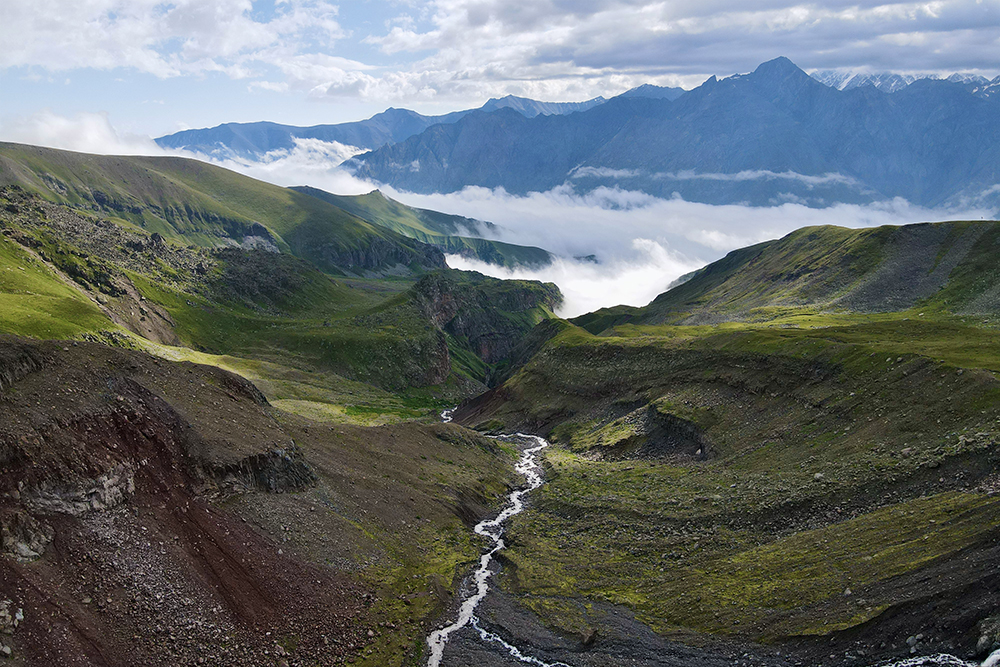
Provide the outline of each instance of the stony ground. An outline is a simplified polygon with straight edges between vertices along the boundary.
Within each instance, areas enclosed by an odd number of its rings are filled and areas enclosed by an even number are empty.
[[[9,610],[11,634],[1,638],[16,665],[337,665],[348,659],[371,665],[400,665],[418,660],[425,624],[452,598],[452,579],[475,555],[464,522],[477,520],[506,485],[510,456],[490,441],[455,426],[414,424],[373,429],[321,424],[280,414],[244,379],[214,368],[168,362],[91,343],[43,343],[0,336],[0,522],[4,555],[0,559],[0,606]]]

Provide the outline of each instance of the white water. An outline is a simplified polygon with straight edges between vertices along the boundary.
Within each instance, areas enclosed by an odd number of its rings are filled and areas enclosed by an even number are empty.
[[[475,592],[463,601],[456,621],[449,625],[430,634],[427,640],[430,651],[427,667],[439,667],[447,643],[451,634],[470,624],[479,634],[482,640],[501,645],[513,657],[522,662],[540,667],[570,667],[564,663],[548,663],[526,654],[497,635],[482,628],[474,612],[489,590],[488,580],[491,575],[490,566],[495,554],[506,546],[503,539],[503,522],[524,510],[523,496],[544,484],[534,455],[549,445],[543,438],[518,433],[514,437],[533,441],[538,445],[524,450],[515,470],[525,476],[527,486],[509,494],[508,504],[496,518],[482,521],[474,527],[474,532],[488,538],[493,546],[480,557],[479,566],[474,573]],[[443,422],[450,422],[452,410],[447,410],[441,415]]]
[[[990,654],[982,663],[966,661],[948,654],[941,654],[930,656],[914,657],[885,665],[882,667],[1000,667],[1000,649]]]
[[[978,663],[967,662],[951,655],[945,654],[940,654],[932,656],[922,656],[910,658],[884,665],[884,667],[980,667]]]

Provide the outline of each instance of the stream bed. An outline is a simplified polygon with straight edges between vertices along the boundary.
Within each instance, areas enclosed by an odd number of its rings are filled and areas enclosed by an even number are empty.
[[[493,573],[491,568],[495,555],[505,547],[503,536],[505,522],[524,510],[524,496],[541,486],[544,481],[535,455],[549,445],[542,437],[520,434],[499,437],[499,439],[519,443],[523,448],[515,470],[525,477],[525,486],[509,494],[507,505],[496,517],[482,521],[474,527],[474,532],[487,538],[492,545],[480,558],[479,565],[471,577],[475,587],[472,594],[465,598],[460,606],[457,619],[452,623],[431,633],[427,640],[430,653],[427,663],[428,667],[439,667],[450,636],[468,625],[477,631],[482,641],[493,644],[519,662],[544,667],[570,667],[562,662],[550,663],[525,653],[496,634],[484,628],[476,614],[477,608],[489,591],[489,580]],[[442,414],[443,421],[450,421],[450,410]]]

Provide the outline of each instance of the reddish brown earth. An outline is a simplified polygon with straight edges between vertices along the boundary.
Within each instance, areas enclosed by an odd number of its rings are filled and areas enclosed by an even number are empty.
[[[393,559],[380,544],[362,542],[350,516],[358,515],[371,530],[393,532],[402,541],[423,522],[447,522],[469,513],[472,521],[484,512],[489,492],[472,478],[466,487],[449,489],[419,470],[415,460],[452,459],[479,477],[506,469],[508,463],[485,449],[494,445],[453,425],[409,425],[371,429],[320,425],[277,413],[248,381],[215,368],[163,361],[141,354],[87,343],[39,342],[0,336],[0,605],[8,599],[11,618],[21,609],[23,620],[0,637],[0,646],[12,649],[11,665],[333,665],[373,648],[385,631],[371,608],[379,602],[379,592],[366,586],[356,573],[369,561]],[[427,589],[446,599],[448,595],[435,580]],[[495,457],[495,472],[482,462]]]

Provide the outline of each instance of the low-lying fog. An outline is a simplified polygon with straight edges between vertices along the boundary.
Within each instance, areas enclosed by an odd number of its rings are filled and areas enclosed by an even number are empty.
[[[955,219],[993,218],[997,212],[979,208],[925,209],[900,199],[869,205],[838,204],[821,210],[793,203],[770,207],[716,206],[675,199],[659,199],[640,192],[603,188],[581,195],[569,183],[544,193],[514,196],[500,190],[471,187],[457,193],[422,195],[381,188],[386,195],[410,205],[489,221],[501,226],[493,238],[511,243],[542,247],[558,256],[549,267],[511,270],[457,256],[447,258],[450,266],[505,278],[524,278],[555,282],[566,296],[560,315],[571,317],[606,306],[646,304],[680,276],[723,256],[730,250],[782,236],[798,228],[815,225],[838,225],[851,228]],[[359,152],[356,148],[304,139],[293,151],[271,153],[266,161],[214,160],[216,164],[277,185],[309,185],[339,194],[361,194],[377,187],[333,166]],[[68,119],[47,112],[0,126],[2,139],[75,150],[111,154],[166,154],[149,138],[117,133],[105,115],[88,114]]]

